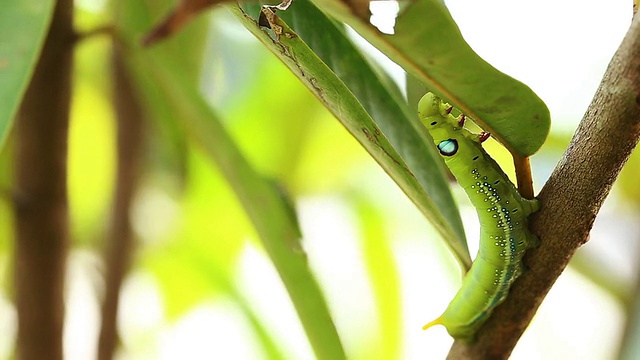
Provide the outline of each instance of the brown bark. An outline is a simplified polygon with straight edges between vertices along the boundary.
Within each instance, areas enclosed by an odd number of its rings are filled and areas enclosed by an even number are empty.
[[[181,0],[171,12],[160,24],[156,26],[146,35],[142,41],[143,46],[149,46],[159,41],[163,40],[175,34],[190,21],[195,16],[212,6],[226,2],[230,0]]]
[[[102,320],[98,348],[98,360],[112,360],[118,340],[117,327],[118,300],[123,279],[130,266],[134,245],[134,237],[129,217],[130,209],[135,193],[139,172],[140,153],[142,148],[143,130],[143,110],[126,71],[122,56],[122,50],[118,45],[114,46],[112,61],[113,96],[117,119],[118,131],[117,162],[117,172],[116,189],[112,214],[112,223],[105,256],[105,290],[102,307]]]
[[[68,245],[68,215],[66,181],[67,140],[71,85],[72,53],[74,36],[72,26],[72,0],[59,0],[56,4],[53,20],[32,80],[27,90],[17,117],[16,131],[17,141],[15,168],[16,180],[16,204],[15,284],[18,319],[17,353],[19,359],[30,360],[62,359],[63,353],[62,343],[64,310],[63,294],[64,290],[65,264]]]
[[[455,342],[449,354],[448,359],[506,359],[509,355],[549,290],[568,263],[575,251],[588,240],[589,233],[595,218],[614,181],[640,139],[640,17],[635,17],[631,26],[620,47],[614,56],[592,101],[567,150],[538,197],[542,205],[541,211],[532,217],[532,230],[541,237],[541,246],[527,254],[525,261],[530,270],[515,282],[506,301],[496,309],[493,315],[479,332],[477,341],[471,344],[460,341]]]

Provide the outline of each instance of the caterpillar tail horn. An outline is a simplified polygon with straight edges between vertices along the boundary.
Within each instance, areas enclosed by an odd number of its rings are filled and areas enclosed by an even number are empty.
[[[437,325],[444,325],[443,322],[442,315],[434,320],[428,323],[421,328],[424,330],[426,330],[431,327]]]

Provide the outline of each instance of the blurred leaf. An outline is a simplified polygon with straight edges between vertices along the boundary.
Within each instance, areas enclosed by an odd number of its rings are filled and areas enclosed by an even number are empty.
[[[220,289],[219,276],[217,272],[213,274],[209,271],[204,271],[198,258],[205,256],[200,249],[186,241],[180,241],[161,248],[146,252],[144,258],[144,267],[149,269],[158,280],[159,288],[163,296],[163,305],[169,320],[173,321],[182,316],[196,305],[207,299],[214,297],[220,293],[224,294],[224,289]],[[215,263],[207,260],[214,265]]]
[[[606,260],[599,256],[595,252],[588,249],[580,250],[573,256],[569,265],[570,267],[612,297],[622,305],[626,306],[632,303],[633,295],[629,282],[625,279],[608,264]]]
[[[414,114],[396,97],[385,89],[361,56],[348,41],[339,41],[343,37],[331,23],[314,24],[313,30],[327,36],[334,34],[334,38],[326,37],[323,41],[338,47],[325,56],[333,58],[340,54],[345,60],[331,60],[335,67],[345,67],[340,72],[343,76],[359,67],[365,67],[370,70],[357,71],[349,83],[359,93],[388,132],[393,135],[394,140],[416,167],[425,182],[435,186],[430,195],[439,200],[436,206],[403,158],[399,155],[381,130],[347,86],[342,82],[288,26],[283,20],[273,16],[272,27],[277,29],[274,39],[268,31],[260,28],[256,21],[237,7],[230,7],[248,29],[290,68],[302,81],[331,111],[429,219],[448,242],[461,265],[468,268],[470,259],[458,216],[448,202],[445,206],[447,197],[451,200],[450,193],[440,173],[432,170],[442,166],[440,162],[431,162],[422,160],[433,150],[426,143],[417,126]],[[438,206],[442,204],[452,218],[445,219],[440,213]],[[351,60],[355,61],[353,68],[345,64]],[[373,81],[371,88],[365,87],[366,81]],[[399,114],[403,115],[404,121],[397,121]],[[322,14],[317,11],[311,18]],[[344,54],[334,50],[345,50]],[[315,10],[309,7],[309,11]]]
[[[106,61],[110,50],[110,40],[104,37],[80,43],[75,50],[74,81],[74,95],[71,107],[71,117],[69,126],[67,180],[72,240],[78,244],[83,245],[98,244],[106,225],[105,220],[109,215],[114,184],[116,140],[114,117],[110,101],[110,96],[104,75],[108,68]]]
[[[227,185],[205,155],[198,151],[190,151],[188,173],[180,230],[169,236],[169,244],[163,244],[143,253],[143,263],[159,280],[159,288],[163,295],[163,302],[169,318],[174,319],[183,315],[198,304],[217,295],[228,296],[240,307],[255,331],[266,355],[270,359],[285,359],[282,351],[244,298],[238,292],[233,283],[234,270],[238,256],[244,245],[244,239],[250,224],[245,220],[240,206]],[[214,227],[211,219],[218,219]]]
[[[236,304],[240,307],[252,326],[268,359],[284,359],[283,351],[264,326],[244,297],[238,292],[233,283],[230,263],[234,261],[237,257],[233,250],[223,249],[218,246],[220,241],[229,242],[228,239],[207,237],[201,234],[200,239],[206,241],[199,241],[182,237],[178,242],[147,253],[145,259],[146,267],[152,271],[158,279],[169,318],[172,319],[181,316],[199,303],[214,296],[218,293],[231,297]],[[187,224],[184,228],[189,230],[191,226]],[[226,261],[219,261],[226,256]],[[204,213],[211,215],[206,209]],[[237,241],[236,246],[242,243]],[[238,246],[235,250],[241,250]]]
[[[618,359],[623,360],[634,360],[640,358],[640,342],[637,341],[640,336],[640,273],[636,273],[636,276],[634,288],[630,291],[629,301],[625,304],[626,316],[626,321],[623,332],[618,351]]]
[[[53,0],[9,0],[2,3],[0,13],[0,77],[0,149],[3,144],[34,69],[42,46],[44,41],[55,3]]]
[[[386,55],[426,85],[429,89],[450,102],[476,121],[485,130],[490,132],[515,155],[526,157],[536,152],[543,144],[549,131],[550,117],[548,108],[529,87],[499,71],[487,63],[472,50],[463,38],[458,27],[442,0],[421,0],[401,3],[401,9],[396,21],[393,35],[383,34],[370,24],[368,18],[363,19],[339,0],[316,0],[316,4],[323,10],[340,20],[345,22]]]
[[[194,110],[199,117],[205,117],[204,121],[211,121],[220,126],[198,92],[199,74],[206,29],[206,22],[191,25],[178,36],[151,49],[142,50],[137,43],[139,36],[150,27],[155,15],[167,10],[169,2],[148,1],[144,2],[120,1],[116,10],[116,22],[120,41],[116,46],[125,46],[130,68],[146,100],[147,109],[168,133],[170,141],[183,138],[182,121],[191,117]],[[199,284],[182,300],[192,300],[211,293],[213,282],[229,293],[228,280],[221,271],[221,264],[216,262],[210,257],[212,248],[225,253],[219,244],[205,237],[199,237],[197,242],[178,247],[174,265],[183,267],[177,270],[190,273],[188,277]],[[287,260],[303,268],[288,272],[300,276],[304,293],[302,302],[311,305],[307,310],[309,322],[318,325],[317,333],[320,340],[326,342],[330,352],[332,341],[337,337],[320,293],[307,268],[305,262],[301,265],[286,256],[281,256],[281,262]],[[235,155],[240,160],[240,182],[247,176],[256,176],[239,155],[221,127],[221,132],[213,141],[213,145],[220,145],[221,149],[207,148],[209,155],[219,155],[223,170],[236,171],[235,158],[224,158]],[[281,357],[279,350],[244,301],[232,293],[247,315],[267,354],[275,358]],[[184,278],[173,276],[160,285],[171,287],[174,291],[184,286]],[[174,275],[177,269],[168,267],[172,262],[162,263],[158,271],[167,271]],[[191,135],[206,136],[208,131],[216,131],[215,125],[213,130],[209,129],[199,132],[190,127]],[[270,213],[258,211],[256,216],[268,221]],[[173,310],[177,311],[186,304],[173,302]],[[205,251],[198,247],[206,241],[211,248]],[[226,265],[234,260],[233,256],[228,256]],[[271,241],[280,241],[281,237],[273,236]],[[211,221],[216,219],[207,219],[208,226],[214,226]],[[189,217],[189,220],[198,221],[197,217]],[[329,336],[323,336],[328,330]],[[170,247],[164,250],[172,251]],[[331,328],[334,333],[332,339]]]
[[[145,253],[145,262],[158,277],[164,296],[166,309],[170,318],[177,318],[202,301],[215,295],[229,290],[227,283],[246,238],[251,230],[240,205],[228,186],[206,156],[198,151],[190,151],[188,182],[182,203],[180,226],[175,233],[166,237],[168,243]],[[217,219],[214,227],[211,219]]]
[[[201,97],[194,86],[188,86],[180,75],[180,69],[163,59],[164,66],[147,64],[160,86],[167,94],[167,101],[171,101],[182,114],[181,118],[189,128],[189,134],[196,140],[218,165],[239,198],[256,229],[267,251],[284,282],[317,356],[321,359],[340,359],[345,357],[342,347],[321,291],[308,266],[306,256],[300,245],[300,236],[296,220],[292,215],[290,207],[276,188],[254,171],[238,151],[234,144],[211,110]]]
[[[164,58],[163,67],[150,63],[154,60],[145,63],[158,81],[158,85],[166,92],[167,101],[171,101],[183,115],[181,117],[189,128],[189,132],[218,165],[239,198],[262,240],[263,244],[285,284],[318,357],[322,359],[340,359],[345,357],[339,339],[322,294],[308,267],[306,255],[300,246],[300,236],[296,221],[292,216],[290,208],[273,185],[255,173],[239,152],[209,107],[200,96],[195,87],[185,83],[185,78],[180,75],[180,68],[172,65]]]
[[[178,52],[159,47],[149,51],[129,51],[131,66],[135,73],[146,77],[164,96],[164,102],[172,108],[175,121],[182,122],[190,135],[216,163],[235,192],[257,231],[266,250],[283,280],[318,358],[323,359],[343,359],[345,355],[321,291],[308,266],[306,255],[300,246],[300,236],[296,220],[292,215],[291,208],[274,185],[255,172],[240,153],[214,113],[198,92],[197,83],[191,80],[186,72],[192,70],[172,60]]]
[[[148,258],[148,267],[161,279],[160,288],[169,302],[168,307],[169,317],[179,316],[204,299],[211,297],[213,288],[217,288],[224,294],[231,297],[247,317],[258,337],[268,359],[284,359],[283,351],[265,328],[251,307],[234,286],[226,267],[210,259],[208,252],[188,244],[180,243],[162,249],[160,253],[156,252]]]
[[[403,337],[401,323],[402,311],[399,273],[394,258],[390,240],[386,235],[384,215],[363,197],[357,196],[354,202],[362,234],[364,259],[369,273],[374,292],[378,318],[378,337],[367,353],[367,359],[400,359],[400,350]]]
[[[283,351],[274,340],[271,333],[265,328],[260,320],[246,301],[238,295],[234,299],[244,312],[256,333],[265,353],[267,359],[272,360],[288,359],[284,355]]]
[[[292,181],[308,143],[315,125],[324,108],[283,65],[260,45],[254,44],[268,56],[260,57],[261,63],[254,68],[255,72],[252,77],[251,83],[246,85],[237,98],[236,102],[230,105],[227,118],[231,119],[229,129],[245,155],[263,173],[275,176],[289,185]],[[276,84],[280,92],[270,91],[265,91],[265,84]],[[291,95],[287,97],[281,96],[280,91]]]

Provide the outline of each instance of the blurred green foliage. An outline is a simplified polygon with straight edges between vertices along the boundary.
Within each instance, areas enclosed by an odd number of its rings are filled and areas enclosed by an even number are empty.
[[[167,327],[178,322],[199,307],[231,300],[248,323],[247,337],[256,340],[259,355],[271,359],[311,357],[310,346],[297,344],[305,328],[318,357],[339,358],[343,348],[352,359],[386,359],[403,358],[409,332],[420,328],[416,324],[428,319],[424,314],[407,314],[407,292],[398,255],[404,247],[428,253],[420,262],[439,259],[447,270],[453,270],[453,260],[431,228],[406,196],[353,137],[295,75],[239,24],[227,9],[218,9],[190,24],[175,37],[149,50],[138,47],[138,40],[173,7],[173,1],[130,2],[122,0],[101,8],[99,2],[85,2],[98,7],[78,7],[77,27],[84,32],[109,23],[114,25],[113,39],[102,33],[81,40],[76,50],[73,104],[69,144],[69,189],[73,251],[86,250],[98,260],[104,244],[115,183],[116,130],[109,79],[109,60],[114,40],[128,52],[130,71],[143,97],[148,116],[144,173],[130,216],[139,244],[131,274],[151,276],[162,310],[161,324]],[[315,275],[331,274],[331,269],[319,267],[315,253],[304,254],[305,248],[323,245],[311,234],[313,211],[288,208],[319,198],[327,199],[345,215],[351,231],[343,246],[357,246],[352,272],[365,272],[371,295],[332,291],[321,275],[316,287]],[[381,109],[380,94],[401,103],[405,100],[396,84],[374,64],[362,81],[350,79],[339,71],[340,61],[329,61],[340,52],[323,54],[337,81],[343,81],[405,160],[409,157],[393,121],[411,121],[411,107],[401,104],[397,118],[389,115],[387,128],[376,114]],[[0,150],[0,261],[4,269],[10,269],[12,231],[11,196],[6,190],[12,186],[12,139]],[[243,278],[247,265],[248,253],[257,250],[263,259],[270,255],[284,282],[257,276],[273,287],[256,299]],[[421,158],[407,163],[415,173],[418,166],[443,184],[438,193],[451,209],[438,208],[458,234],[462,233],[456,202],[466,201],[457,193],[450,197],[442,164],[420,165]],[[621,197],[637,204],[640,196],[635,184],[640,162],[636,153],[621,176]],[[350,294],[364,305],[370,300],[373,309],[364,309],[365,318],[337,318],[339,304]],[[442,291],[433,280],[441,274],[410,268],[430,297]],[[553,135],[539,157],[557,159],[568,139]],[[272,294],[286,290],[294,300],[265,311],[261,302],[271,304]],[[512,167],[508,152],[495,142],[486,146],[506,168]],[[290,21],[298,24],[303,41],[314,35],[292,11]],[[373,61],[350,46],[359,66]],[[123,353],[135,357],[140,350],[123,341]],[[343,239],[339,231],[328,226],[322,236]],[[304,307],[294,325],[288,323],[297,306]],[[350,41],[341,25],[331,24],[346,42]],[[10,271],[0,271],[6,288],[10,287]],[[163,327],[150,330],[149,337],[162,338]],[[302,222],[302,240],[297,235],[298,219]],[[312,49],[320,54],[320,46],[309,41]],[[333,338],[333,319],[340,338]],[[425,136],[409,127],[418,140]],[[331,255],[340,258],[338,246]],[[322,335],[331,340],[321,345]],[[335,276],[350,277],[348,271]],[[142,346],[155,346],[160,340]]]

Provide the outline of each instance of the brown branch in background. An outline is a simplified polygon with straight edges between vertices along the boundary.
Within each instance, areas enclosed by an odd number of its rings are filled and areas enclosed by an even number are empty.
[[[142,41],[143,46],[148,46],[158,41],[163,40],[175,34],[195,16],[199,13],[212,6],[218,4],[225,2],[229,2],[232,0],[181,0],[180,2],[173,10],[160,24],[155,27],[146,35]]]
[[[500,305],[478,334],[478,340],[471,344],[459,341],[455,342],[449,354],[449,359],[507,359],[544,298],[577,249],[588,240],[589,233],[595,218],[614,181],[640,139],[640,17],[636,16],[621,45],[611,61],[593,100],[564,155],[538,197],[542,205],[541,211],[532,216],[532,230],[540,236],[542,245],[525,256],[525,264],[530,268],[514,284],[506,301]]]
[[[57,0],[52,21],[41,55],[17,116],[16,128],[17,144],[15,157],[16,194],[20,200],[15,203],[16,240],[14,277],[18,318],[17,358],[24,360],[60,360],[63,356],[64,285],[66,256],[68,249],[68,212],[66,182],[67,139],[69,118],[74,33],[72,27],[72,0]]]
[[[117,178],[110,233],[106,246],[105,261],[105,289],[102,307],[102,319],[98,347],[98,360],[112,360],[118,342],[117,325],[117,319],[119,296],[123,279],[130,266],[134,249],[134,237],[129,216],[140,173],[140,162],[144,130],[142,106],[126,71],[121,47],[115,44],[112,59],[113,96],[117,121],[118,134],[117,157]]]
[[[142,41],[143,46],[148,46],[165,39],[174,35],[194,17],[210,7],[225,3],[231,3],[236,1],[230,0],[181,0],[180,2],[165,19],[146,34]],[[343,0],[344,5],[350,8],[353,13],[368,23],[371,15],[369,8],[369,4],[370,0]],[[283,0],[278,4],[271,6],[274,10],[285,10],[292,4],[293,0]],[[257,0],[245,0],[248,1],[259,1]]]
[[[144,37],[141,42],[143,46],[149,46],[155,43],[166,39],[174,35],[191,20],[200,13],[213,6],[228,3],[234,3],[237,1],[231,0],[181,0],[179,4],[169,13],[165,19],[151,29]],[[357,9],[365,9],[366,13],[366,21],[368,21],[370,14],[368,8],[369,4],[369,0],[349,0],[352,2],[358,2]],[[278,4],[271,7],[278,10],[286,10],[294,0],[284,0]],[[258,0],[244,0],[257,2]]]

